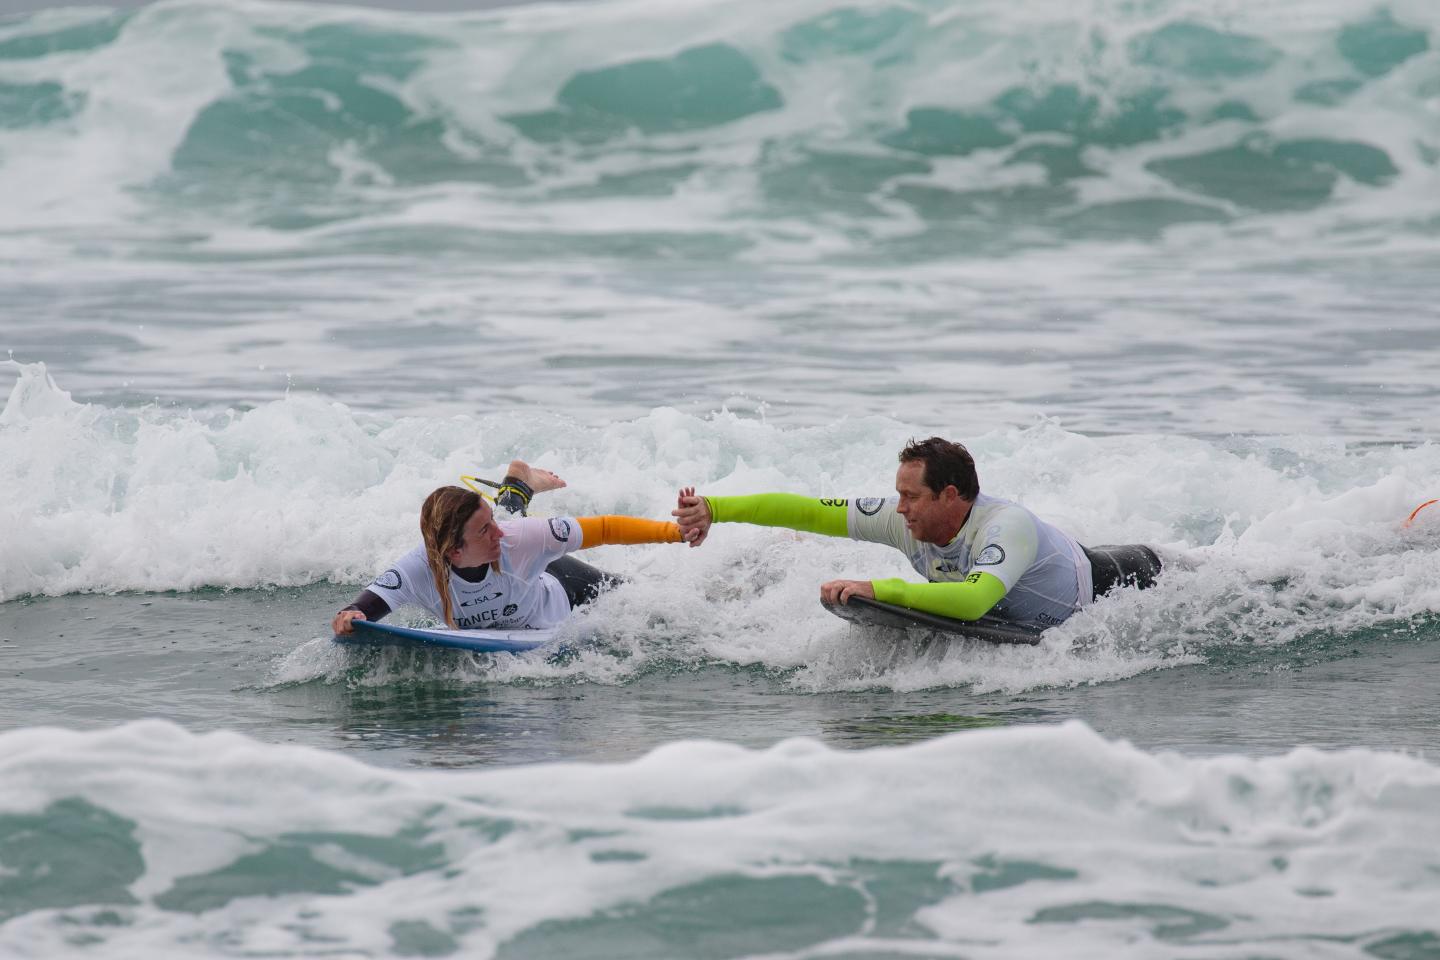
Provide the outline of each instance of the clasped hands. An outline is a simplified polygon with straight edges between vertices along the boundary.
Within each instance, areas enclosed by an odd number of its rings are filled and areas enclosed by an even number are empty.
[[[713,519],[709,505],[703,498],[695,494],[695,487],[684,487],[679,492],[676,509],[671,512],[680,530],[682,539],[692,547],[699,547],[708,536]],[[846,604],[851,597],[875,598],[872,581],[867,580],[832,580],[821,585],[821,600],[828,604]]]

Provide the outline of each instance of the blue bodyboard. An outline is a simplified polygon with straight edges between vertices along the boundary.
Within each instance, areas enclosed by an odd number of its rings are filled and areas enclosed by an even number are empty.
[[[383,645],[416,648],[439,647],[486,653],[517,653],[533,650],[552,642],[555,637],[555,630],[459,630],[444,628],[412,628],[380,622],[357,620],[352,623],[354,632],[347,635],[335,635],[334,640],[339,643],[358,645]]]

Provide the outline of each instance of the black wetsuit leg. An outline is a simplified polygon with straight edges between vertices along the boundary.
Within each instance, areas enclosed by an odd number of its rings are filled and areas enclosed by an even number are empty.
[[[557,579],[566,593],[572,609],[593,600],[606,590],[622,582],[622,578],[609,574],[571,556],[562,556],[549,564],[546,570]]]
[[[1153,586],[1162,566],[1160,559],[1150,547],[1142,545],[1106,545],[1094,547],[1082,547],[1091,564],[1094,595],[1097,598],[1120,586],[1134,586],[1141,589]]]

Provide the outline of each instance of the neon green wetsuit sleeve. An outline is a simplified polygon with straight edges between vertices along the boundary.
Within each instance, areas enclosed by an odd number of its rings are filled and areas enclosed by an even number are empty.
[[[975,620],[987,613],[1007,592],[1006,586],[1000,579],[989,573],[972,573],[966,580],[959,582],[940,582],[916,583],[898,579],[872,580],[876,600],[961,620]]]
[[[704,498],[709,507],[713,522],[740,522],[758,525],[782,527],[836,537],[847,537],[847,501],[842,499],[818,499],[792,494],[770,493],[757,495]]]

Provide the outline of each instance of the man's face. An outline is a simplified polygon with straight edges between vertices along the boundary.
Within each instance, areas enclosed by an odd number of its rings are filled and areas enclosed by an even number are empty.
[[[447,559],[454,568],[467,568],[481,566],[499,559],[502,534],[489,503],[483,500],[480,506],[471,516],[463,528],[464,546],[451,550]]]
[[[895,487],[899,496],[897,511],[905,519],[908,530],[918,541],[944,545],[954,536],[958,493],[953,486],[948,486],[938,495],[924,483],[924,464],[917,461],[901,463],[897,471]]]

